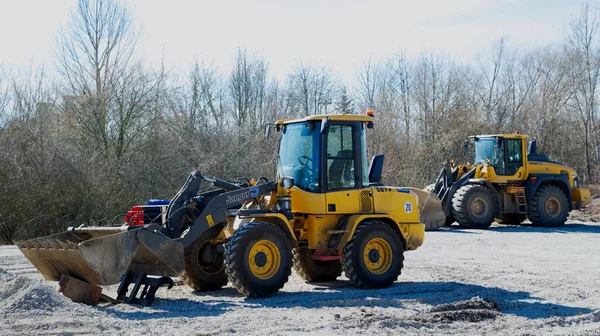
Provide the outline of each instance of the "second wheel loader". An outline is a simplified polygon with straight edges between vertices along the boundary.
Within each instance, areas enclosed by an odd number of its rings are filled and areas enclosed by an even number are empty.
[[[580,187],[581,181],[575,170],[561,163],[552,161],[545,155],[536,153],[536,140],[529,141],[527,136],[518,133],[514,134],[481,135],[473,136],[464,143],[465,154],[471,141],[474,145],[474,164],[456,165],[449,160],[441,171],[435,183],[425,188],[425,192],[432,192],[431,197],[435,198],[434,204],[440,204],[445,216],[441,221],[429,223],[427,230],[435,230],[444,225],[450,225],[455,221],[463,228],[484,229],[489,227],[495,219],[504,224],[521,224],[527,217],[535,226],[548,227],[556,227],[564,224],[571,210],[581,208],[591,201],[589,190]]]
[[[18,247],[48,280],[59,280],[63,274],[96,285],[109,285],[121,282],[117,298],[130,301],[143,284],[146,288],[142,294],[151,303],[156,288],[162,284],[172,284],[169,277],[179,276],[195,290],[217,290],[229,281],[241,293],[249,297],[265,297],[276,293],[288,279],[293,265],[306,281],[333,281],[344,271],[352,284],[361,288],[381,288],[391,285],[402,272],[405,251],[415,250],[423,243],[426,218],[419,218],[419,202],[417,193],[406,188],[390,187],[380,183],[383,155],[376,156],[369,166],[367,160],[365,131],[373,126],[372,118],[364,115],[324,115],[292,120],[279,120],[271,128],[281,133],[277,164],[278,179],[274,182],[249,180],[234,184],[193,173],[170,203],[164,216],[140,226],[70,228],[67,232],[21,242]],[[198,194],[201,181],[210,181],[218,189]],[[135,284],[132,294],[127,294],[129,283]]]

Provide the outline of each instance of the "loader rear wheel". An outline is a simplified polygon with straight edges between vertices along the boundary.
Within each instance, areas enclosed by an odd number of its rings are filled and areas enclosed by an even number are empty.
[[[512,224],[517,225],[522,223],[526,219],[526,215],[524,214],[504,213],[503,212],[502,218],[497,218],[497,222],[501,224]]]
[[[404,258],[403,254],[404,250],[402,241],[398,233],[385,223],[378,221],[365,221],[357,227],[353,236],[343,249],[342,264],[345,274],[353,285],[360,288],[382,288],[387,287],[396,281],[401,272],[403,265]]]
[[[564,225],[568,217],[569,209],[568,199],[564,192],[559,187],[552,185],[544,185],[537,190],[529,203],[529,211],[528,216],[534,226],[549,227],[556,227]]]
[[[342,274],[342,266],[340,260],[326,261],[312,260],[313,250],[306,248],[295,248],[293,258],[294,264],[294,268],[298,275],[303,278],[307,282],[326,282],[335,280]]]
[[[250,297],[266,297],[277,293],[287,281],[291,273],[292,261],[291,243],[286,235],[279,227],[267,222],[251,222],[236,230],[225,246],[225,269],[230,282],[240,293]]]
[[[471,184],[460,187],[455,193],[452,200],[452,215],[459,224],[461,228],[470,229],[486,229],[493,223],[496,211],[496,200],[494,195],[490,189],[482,185],[474,184]]]
[[[201,242],[198,240],[184,250],[184,271],[180,277],[187,285],[197,291],[210,291],[219,289],[226,285],[228,281],[224,265],[224,250],[222,245],[214,245],[207,242]]]

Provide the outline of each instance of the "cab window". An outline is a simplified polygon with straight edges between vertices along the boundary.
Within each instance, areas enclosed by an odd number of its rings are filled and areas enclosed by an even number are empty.
[[[500,138],[495,141],[493,149],[493,154],[489,164],[493,167],[497,175],[505,175],[505,153],[504,142],[502,138]]]
[[[522,165],[522,139],[507,139],[507,149],[508,153],[506,175],[514,175]]]
[[[354,169],[355,165],[354,158],[355,158],[353,144],[353,125],[331,125],[327,137],[327,189],[328,191],[352,188],[355,188],[355,178]]]

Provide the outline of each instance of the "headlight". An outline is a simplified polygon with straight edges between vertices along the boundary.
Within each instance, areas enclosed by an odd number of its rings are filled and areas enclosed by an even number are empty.
[[[578,176],[574,178],[574,183],[573,181],[574,187],[575,188],[579,188],[579,176]]]
[[[294,178],[290,177],[283,177],[281,181],[281,184],[283,188],[290,188],[294,186]]]

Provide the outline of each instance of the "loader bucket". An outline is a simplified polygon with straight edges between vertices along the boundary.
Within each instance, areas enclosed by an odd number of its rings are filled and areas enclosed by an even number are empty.
[[[442,203],[436,194],[415,188],[409,188],[416,196],[418,200],[419,206],[418,205],[420,222],[425,224],[425,231],[432,231],[437,230],[445,224],[446,216],[442,209]]]
[[[58,281],[62,275],[67,275],[87,282],[94,285],[110,285],[119,283],[121,277],[128,269],[153,275],[168,276],[178,276],[183,268],[183,248],[181,244],[170,239],[161,234],[142,228],[131,230],[127,227],[91,227],[87,228],[71,228],[66,232],[24,241],[17,244],[22,253],[26,256],[47,280]]]

